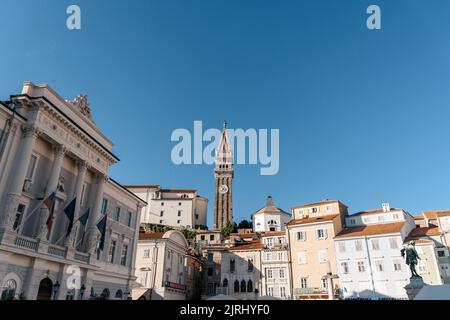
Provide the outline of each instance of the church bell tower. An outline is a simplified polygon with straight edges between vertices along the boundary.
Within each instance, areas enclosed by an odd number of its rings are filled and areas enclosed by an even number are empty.
[[[234,176],[234,172],[233,155],[227,134],[227,125],[224,121],[224,126],[219,144],[216,152],[216,156],[214,166],[215,188],[214,224],[214,229],[221,230],[229,223],[233,223],[232,198],[232,180]]]

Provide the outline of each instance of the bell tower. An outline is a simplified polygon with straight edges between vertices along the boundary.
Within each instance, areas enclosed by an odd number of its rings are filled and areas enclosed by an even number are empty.
[[[226,227],[229,222],[233,223],[232,198],[232,180],[234,176],[234,172],[233,155],[227,134],[227,124],[225,121],[220,141],[216,152],[216,156],[214,166],[215,188],[214,224],[214,229],[221,230]]]

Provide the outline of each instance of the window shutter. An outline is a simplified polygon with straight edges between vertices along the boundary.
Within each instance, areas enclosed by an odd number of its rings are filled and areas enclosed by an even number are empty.
[[[303,241],[306,241],[306,231],[301,232],[303,233]]]
[[[327,239],[328,235],[327,229],[324,229],[324,239]]]

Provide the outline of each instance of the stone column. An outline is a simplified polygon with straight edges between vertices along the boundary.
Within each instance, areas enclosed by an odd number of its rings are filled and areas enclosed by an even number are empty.
[[[81,203],[82,190],[87,169],[87,165],[85,161],[78,162],[78,174],[75,187],[75,192],[72,198],[76,197],[76,204],[75,208],[73,226],[72,231],[70,235],[66,240],[66,244],[72,248],[74,247],[76,242],[78,238],[79,229],[77,225],[77,221],[80,215]]]
[[[95,248],[96,248],[95,244],[97,240],[98,230],[96,224],[99,220],[100,216],[100,212],[103,198],[104,185],[108,179],[106,175],[100,175],[100,173],[97,177],[97,187],[96,194],[93,205],[92,210],[90,213],[87,232],[89,232],[88,237],[88,245],[87,252],[93,254],[95,253]]]
[[[60,175],[62,164],[66,150],[64,146],[60,145],[54,147],[54,159],[50,175],[45,191],[44,197],[49,196],[52,192],[56,192]],[[49,213],[49,209],[46,207],[44,205],[40,212],[39,225],[39,229],[38,238],[42,240],[49,238],[50,239],[51,234],[48,234],[46,223]]]
[[[5,205],[0,221],[0,226],[10,231],[12,230],[16,211],[19,203],[23,188],[23,186],[34,144],[39,134],[39,132],[37,128],[33,126],[25,126],[23,129],[23,138],[21,142],[21,145],[15,158],[15,165],[11,173],[9,184],[9,191],[6,198]]]

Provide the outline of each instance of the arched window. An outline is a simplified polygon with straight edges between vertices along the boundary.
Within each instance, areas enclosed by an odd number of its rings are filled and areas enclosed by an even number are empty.
[[[235,280],[234,285],[234,291],[235,293],[239,293],[239,281],[237,280]]]
[[[240,286],[241,292],[245,293],[247,291],[246,288],[246,284],[245,280],[242,280],[241,283],[241,288]]]
[[[247,291],[249,292],[253,292],[253,284],[252,280],[248,280],[247,287]]]
[[[117,291],[115,295],[115,298],[118,299],[122,299],[123,295],[123,293],[121,289],[117,290]]]
[[[235,272],[235,259],[230,259],[230,272]]]
[[[223,281],[223,287],[228,287],[228,280],[225,278]]]
[[[101,298],[107,300],[110,298],[110,290],[107,288],[106,288],[102,291]]]
[[[3,288],[2,289],[1,300],[12,300],[14,299],[17,287],[17,283],[15,280],[11,279],[10,279],[8,280],[7,280]]]

